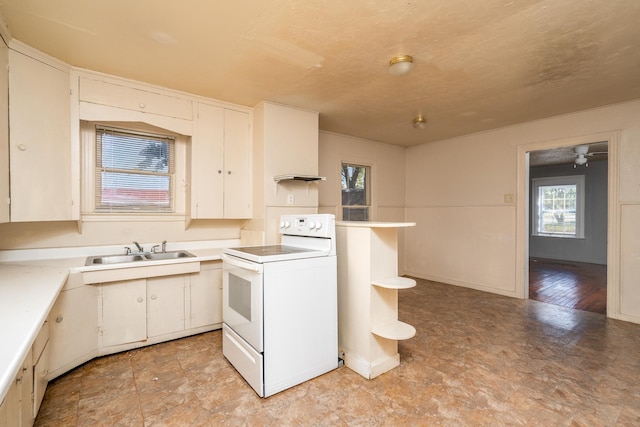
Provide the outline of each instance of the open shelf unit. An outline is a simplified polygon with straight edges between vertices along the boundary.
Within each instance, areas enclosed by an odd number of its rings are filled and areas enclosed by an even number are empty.
[[[398,320],[398,290],[407,289],[416,285],[415,280],[398,276],[397,259],[397,240],[398,228],[414,226],[414,223],[350,222],[336,222],[336,238],[338,261],[338,276],[339,348],[344,354],[345,365],[366,378],[371,379],[399,365],[400,361],[398,350],[397,341],[412,338],[416,332],[414,327]]]

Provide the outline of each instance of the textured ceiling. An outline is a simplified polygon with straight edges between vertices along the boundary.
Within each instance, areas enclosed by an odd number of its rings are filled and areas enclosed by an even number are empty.
[[[579,146],[570,146],[546,150],[534,151],[530,152],[529,162],[530,166],[556,165],[561,164],[573,164],[578,156],[575,148]],[[599,143],[585,144],[588,148],[585,156],[588,162],[604,160],[608,159],[608,142],[597,142]]]
[[[0,0],[0,10],[14,38],[75,66],[121,76],[248,106],[267,100],[318,111],[321,129],[401,145],[413,145],[640,97],[640,0],[432,0],[428,1],[350,0],[299,1],[287,0],[237,0],[227,2],[207,0],[106,0]],[[414,69],[401,78],[388,74],[388,60],[403,53],[414,56]],[[425,130],[413,129],[410,122],[420,112],[429,120]]]

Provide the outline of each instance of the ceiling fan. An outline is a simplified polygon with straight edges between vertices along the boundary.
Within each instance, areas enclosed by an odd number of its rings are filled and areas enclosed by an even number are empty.
[[[574,152],[577,156],[574,162],[573,168],[575,168],[579,165],[583,165],[588,168],[588,157],[596,155],[607,154],[607,151],[597,152],[589,152],[589,145],[581,145],[574,147]]]

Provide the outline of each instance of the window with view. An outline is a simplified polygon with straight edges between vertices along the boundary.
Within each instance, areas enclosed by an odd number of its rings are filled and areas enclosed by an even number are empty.
[[[96,212],[173,212],[175,139],[169,136],[157,135],[112,128],[96,126],[96,173],[95,178]]]
[[[533,209],[533,235],[546,236],[580,238],[584,237],[584,175],[563,177],[539,178],[533,180],[533,193],[535,200],[535,209]]]
[[[348,221],[369,221],[370,193],[370,167],[367,166],[343,163],[341,176],[342,190],[342,200],[343,220]]]

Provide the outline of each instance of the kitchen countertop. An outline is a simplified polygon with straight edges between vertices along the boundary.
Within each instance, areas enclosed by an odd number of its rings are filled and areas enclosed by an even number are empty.
[[[46,319],[70,273],[93,271],[118,268],[134,268],[142,264],[148,265],[171,264],[189,262],[200,262],[220,260],[222,248],[187,248],[196,257],[159,261],[147,261],[109,265],[89,266],[84,265],[87,256],[95,255],[95,252],[85,256],[72,256],[64,258],[23,259],[22,255],[2,254],[0,265],[0,322],[4,325],[0,330],[0,340],[2,351],[0,351],[0,403],[3,401],[25,357],[28,353],[42,325]],[[235,243],[224,247],[239,246]]]
[[[361,221],[337,221],[336,226],[352,227],[369,228],[390,228],[411,227],[417,224],[414,222],[383,222]]]
[[[40,329],[53,305],[69,274],[69,269],[63,266],[56,267],[48,266],[28,265],[16,263],[0,266],[0,318],[4,326],[0,330],[0,340],[2,347],[0,354],[0,402],[4,399],[25,357],[28,353]]]

